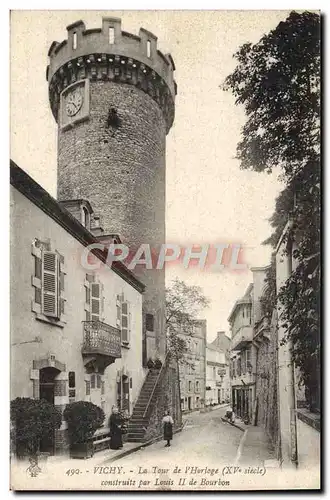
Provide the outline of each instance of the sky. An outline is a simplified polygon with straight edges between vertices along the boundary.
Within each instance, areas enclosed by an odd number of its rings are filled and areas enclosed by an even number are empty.
[[[84,20],[87,29],[101,27],[101,16],[113,16],[122,18],[122,30],[137,34],[141,26],[158,36],[158,48],[164,53],[171,53],[176,65],[175,77],[178,87],[174,125],[167,137],[166,170],[166,235],[167,243],[178,243],[183,246],[191,244],[239,243],[244,247],[243,257],[248,269],[239,272],[227,268],[217,272],[194,268],[186,270],[181,266],[170,266],[166,272],[167,285],[177,276],[188,284],[200,286],[211,302],[210,307],[199,315],[207,320],[207,338],[212,342],[218,330],[229,332],[228,317],[235,301],[243,295],[252,278],[251,268],[269,264],[271,249],[260,244],[272,233],[268,220],[274,210],[275,200],[281,188],[277,178],[279,171],[272,174],[243,171],[235,158],[236,148],[245,119],[243,108],[236,106],[232,95],[221,88],[224,78],[236,68],[233,55],[244,42],[256,42],[289,15],[290,11],[77,11],[12,11],[11,18],[10,98],[11,138],[10,154],[12,159],[52,195],[56,198],[57,154],[57,126],[50,111],[46,78],[47,52],[53,40],[60,42],[67,37],[66,26],[80,19]]]

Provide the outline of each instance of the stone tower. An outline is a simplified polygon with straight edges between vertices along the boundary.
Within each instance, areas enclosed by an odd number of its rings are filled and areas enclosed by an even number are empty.
[[[163,55],[158,49],[156,36],[141,28],[138,36],[122,31],[120,18],[102,18],[102,28],[86,30],[83,20],[67,26],[68,38],[60,43],[54,41],[49,50],[49,65],[46,69],[51,109],[58,126],[58,200],[86,199],[90,201],[101,222],[105,234],[119,234],[121,241],[134,249],[145,243],[150,245],[156,255],[160,246],[165,240],[165,141],[174,119],[174,103],[176,92],[176,84],[173,78],[175,67],[171,55]],[[147,287],[144,299],[144,311],[147,357],[154,356],[156,352],[163,358],[165,350],[165,327],[164,323],[165,279],[164,270],[148,270],[142,266],[135,268],[135,272]]]

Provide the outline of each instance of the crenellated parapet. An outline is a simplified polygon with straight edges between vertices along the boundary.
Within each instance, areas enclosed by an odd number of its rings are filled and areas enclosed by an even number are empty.
[[[68,39],[61,42],[53,42],[48,52],[49,60],[46,77],[49,84],[49,96],[51,107],[54,117],[58,122],[60,97],[62,91],[74,82],[84,79],[88,79],[92,81],[105,80],[134,85],[150,95],[159,105],[163,113],[168,132],[172,125],[174,118],[174,103],[176,92],[176,85],[173,75],[175,67],[171,54],[164,55],[157,48],[157,37],[143,28],[139,32],[139,37],[121,30],[121,20],[117,18],[102,18],[102,28],[87,30],[83,21],[78,21],[67,27]]]

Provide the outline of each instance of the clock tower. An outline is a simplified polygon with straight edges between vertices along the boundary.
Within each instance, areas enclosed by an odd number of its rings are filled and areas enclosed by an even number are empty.
[[[174,120],[174,106],[176,86],[173,76],[175,68],[172,56],[163,54],[157,47],[157,37],[141,27],[138,36],[121,30],[121,20],[117,18],[103,18],[101,28],[87,30],[83,21],[76,22],[67,27],[67,38],[60,43],[53,42],[48,52],[49,64],[47,72],[51,110],[58,125],[58,200],[87,199],[92,205],[106,234],[119,234],[123,243],[127,244],[133,251],[143,244],[149,244],[156,259],[161,245],[165,242],[165,142]],[[165,271],[155,269],[155,260],[152,270],[141,266],[134,271],[146,286],[143,304],[146,357],[165,357]]]

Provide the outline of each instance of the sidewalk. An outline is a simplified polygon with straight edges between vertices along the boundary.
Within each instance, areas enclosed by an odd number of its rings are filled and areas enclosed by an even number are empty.
[[[238,458],[237,460],[239,464],[249,466],[256,466],[279,467],[276,458],[275,453],[270,441],[263,428],[256,426],[247,426],[243,436],[239,447]]]

